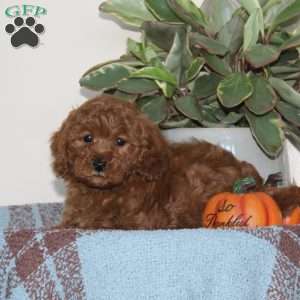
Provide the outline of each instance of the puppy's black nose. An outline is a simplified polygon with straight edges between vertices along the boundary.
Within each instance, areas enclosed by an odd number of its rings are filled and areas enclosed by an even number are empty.
[[[99,159],[94,159],[92,162],[93,167],[96,172],[100,172],[99,173],[104,171],[106,165],[106,161]]]

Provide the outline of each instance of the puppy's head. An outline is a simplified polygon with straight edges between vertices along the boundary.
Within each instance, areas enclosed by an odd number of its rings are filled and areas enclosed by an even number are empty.
[[[52,137],[51,149],[54,158],[53,167],[57,175],[68,180],[72,179],[80,182],[90,187],[108,189],[125,183],[134,174],[142,177],[146,180],[158,180],[168,168],[168,147],[158,128],[132,105],[109,96],[102,96],[88,101],[77,109],[72,111],[57,132]]]

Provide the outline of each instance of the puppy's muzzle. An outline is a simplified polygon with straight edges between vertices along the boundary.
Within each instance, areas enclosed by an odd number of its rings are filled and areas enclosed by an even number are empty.
[[[101,159],[96,159],[92,160],[92,165],[95,171],[99,173],[104,171],[106,167],[107,163],[105,160]]]

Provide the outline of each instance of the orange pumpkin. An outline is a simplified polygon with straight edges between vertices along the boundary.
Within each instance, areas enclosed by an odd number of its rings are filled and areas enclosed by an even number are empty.
[[[291,225],[300,224],[300,207],[296,207],[296,208],[292,210],[292,211],[288,216],[283,219],[283,223],[286,225]]]
[[[214,196],[208,201],[202,217],[203,226],[213,228],[223,226],[247,226],[252,227],[259,226],[278,225],[282,224],[282,215],[280,210],[274,199],[265,193],[261,192],[244,193],[240,194],[225,192],[226,193],[221,193]]]

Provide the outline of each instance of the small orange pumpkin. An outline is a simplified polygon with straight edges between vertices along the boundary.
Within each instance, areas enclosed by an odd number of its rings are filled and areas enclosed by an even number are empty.
[[[273,198],[263,192],[244,193],[240,194],[225,192],[226,193],[221,193],[214,196],[208,201],[202,217],[203,226],[213,228],[223,226],[247,226],[252,227],[259,226],[278,225],[282,224],[282,215],[280,210]],[[252,178],[244,178],[243,180],[239,180],[235,185],[234,192],[241,192],[243,189],[242,185],[250,181],[256,181]]]
[[[283,219],[283,224],[287,225],[291,225],[300,224],[300,207],[297,207],[293,209],[290,214]]]

